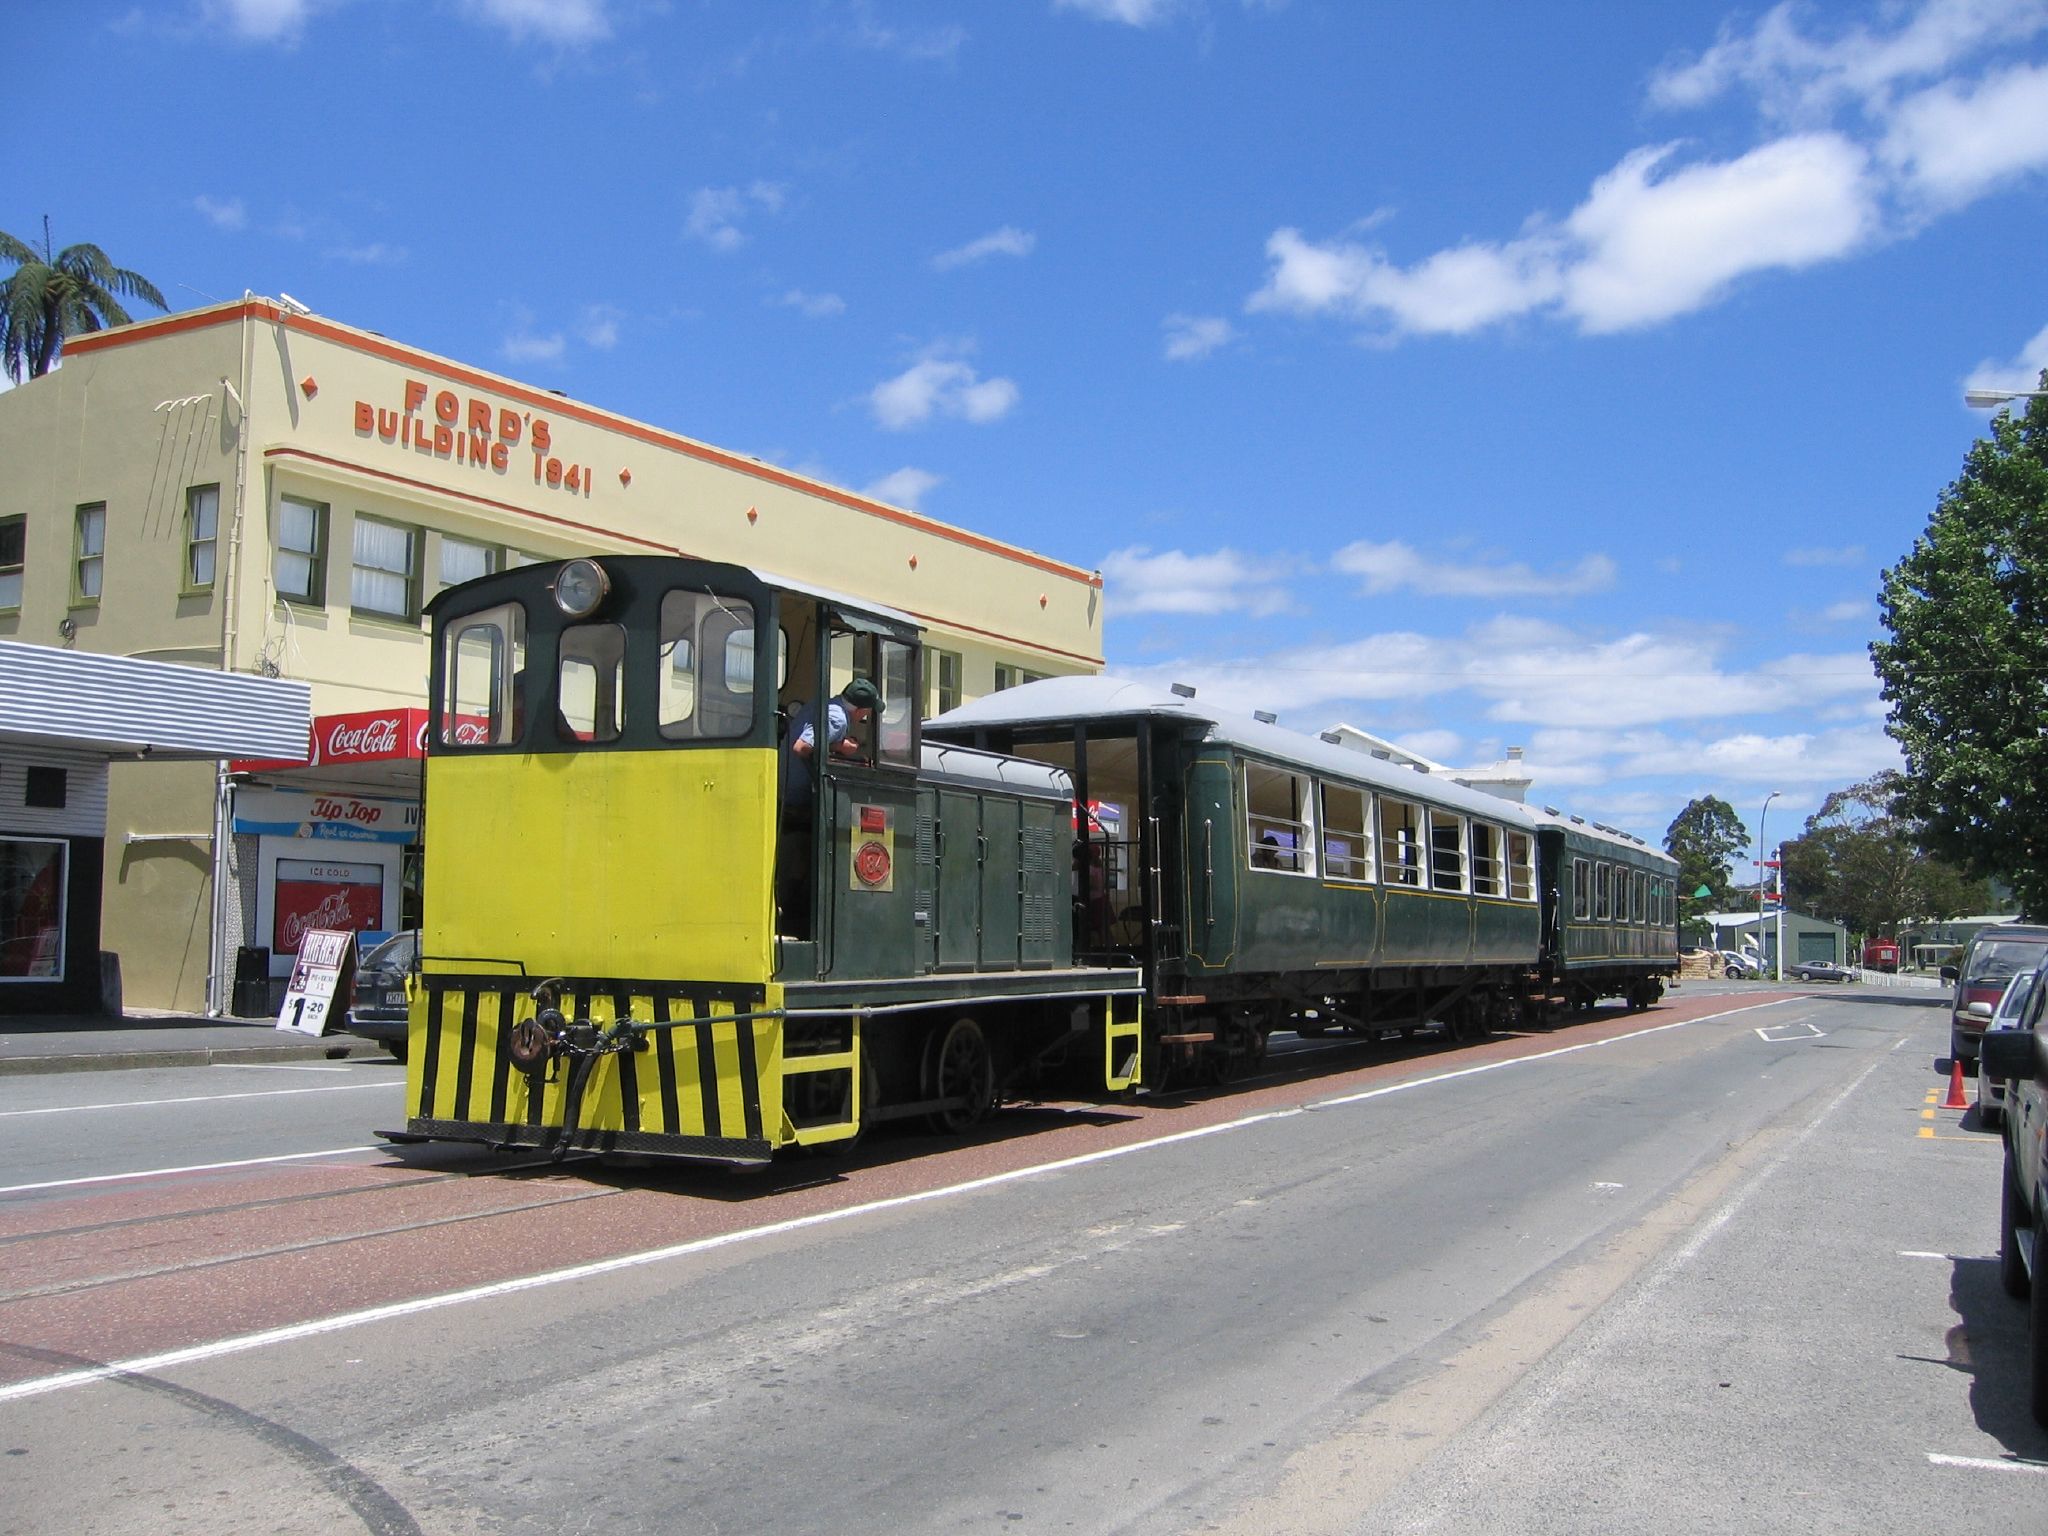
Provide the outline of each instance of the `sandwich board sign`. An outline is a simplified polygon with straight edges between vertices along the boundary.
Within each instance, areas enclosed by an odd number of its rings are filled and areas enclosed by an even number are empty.
[[[352,971],[354,931],[310,929],[304,934],[276,1028],[320,1036],[328,1030],[335,999]]]

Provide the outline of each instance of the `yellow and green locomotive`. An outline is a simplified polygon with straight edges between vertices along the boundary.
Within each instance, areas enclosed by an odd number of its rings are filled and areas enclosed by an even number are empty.
[[[1098,1094],[1128,1088],[1138,1069],[1142,996],[1135,968],[1075,964],[1072,922],[1073,787],[1056,769],[922,740],[919,626],[903,614],[724,564],[679,558],[606,556],[512,569],[449,589],[432,602],[431,717],[424,786],[424,910],[408,1040],[408,1123],[390,1138],[761,1163],[783,1148],[845,1142],[879,1119],[915,1116],[955,1130],[981,1119],[1010,1084],[1052,1078]]]

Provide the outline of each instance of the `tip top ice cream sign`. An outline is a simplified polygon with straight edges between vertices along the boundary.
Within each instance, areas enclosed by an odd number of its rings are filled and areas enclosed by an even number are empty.
[[[436,390],[420,379],[405,380],[400,405],[394,409],[359,400],[353,405],[356,435],[415,451],[420,455],[505,476],[530,467],[535,486],[589,499],[596,473],[590,464],[564,461],[555,451],[553,424],[546,418],[445,389]]]

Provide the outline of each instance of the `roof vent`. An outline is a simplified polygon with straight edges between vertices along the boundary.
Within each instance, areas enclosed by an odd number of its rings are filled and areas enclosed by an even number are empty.
[[[1270,725],[1277,723],[1277,714],[1271,711],[1261,710],[1255,710],[1252,717],[1261,723]]]
[[[1196,695],[1196,689],[1191,685],[1176,682],[1170,685],[1170,692],[1176,696],[1186,699],[1193,699]]]
[[[1378,760],[1391,761],[1391,752],[1383,748],[1373,748],[1371,751],[1371,756]]]
[[[1343,737],[1339,732],[1332,730],[1320,733],[1319,739],[1326,743],[1334,745],[1342,745]]]
[[[1546,805],[1542,807],[1546,814],[1553,816],[1560,816],[1563,814],[1559,808],[1551,805]]]
[[[1568,819],[1575,824],[1580,825],[1586,825],[1585,818],[1578,815],[1573,815]]]

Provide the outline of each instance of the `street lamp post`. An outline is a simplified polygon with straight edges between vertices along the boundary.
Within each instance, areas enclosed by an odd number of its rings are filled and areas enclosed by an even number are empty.
[[[1970,389],[1965,392],[1965,405],[1971,409],[1990,409],[2016,400],[2048,398],[2048,391],[2014,391],[1983,389]]]
[[[1766,881],[1764,855],[1768,850],[1768,843],[1765,836],[1769,804],[1780,796],[1782,792],[1774,790],[1768,794],[1760,812],[1758,839],[1758,921],[1756,937],[1760,960],[1764,958],[1765,946],[1764,928],[1765,888]]]

